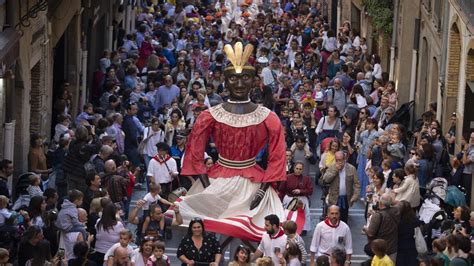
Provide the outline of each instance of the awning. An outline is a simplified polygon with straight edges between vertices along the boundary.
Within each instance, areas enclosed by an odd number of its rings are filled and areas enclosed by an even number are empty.
[[[15,60],[19,57],[19,40],[21,37],[19,33],[11,27],[12,28],[7,28],[2,32],[0,32],[0,66],[6,66],[7,68],[14,64]]]

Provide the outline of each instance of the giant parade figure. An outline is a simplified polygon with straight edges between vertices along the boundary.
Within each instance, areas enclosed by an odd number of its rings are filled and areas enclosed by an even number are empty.
[[[276,214],[282,221],[286,220],[286,214],[281,202],[272,185],[277,182],[286,180],[285,165],[285,141],[281,123],[277,115],[265,107],[253,103],[248,99],[256,71],[253,66],[247,65],[247,61],[253,51],[253,46],[249,43],[244,48],[241,42],[237,42],[234,47],[228,44],[223,48],[230,63],[225,69],[225,86],[230,93],[228,101],[213,107],[200,114],[189,136],[181,174],[188,176],[198,176],[200,181],[194,183],[187,195],[177,200],[185,224],[197,217],[203,219],[206,230],[245,240],[258,241],[264,232],[264,217],[270,214]],[[218,162],[207,171],[204,163],[204,151],[211,137],[215,144],[219,154]],[[256,155],[266,147],[268,154],[268,167],[264,171],[256,162]]]

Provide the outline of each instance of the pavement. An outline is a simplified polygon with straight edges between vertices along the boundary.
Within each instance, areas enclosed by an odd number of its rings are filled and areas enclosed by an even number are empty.
[[[363,250],[364,246],[367,242],[366,236],[362,234],[362,229],[365,223],[364,213],[365,209],[365,204],[361,201],[357,201],[349,211],[348,224],[351,230],[353,246],[352,265],[359,265],[368,259]],[[310,200],[311,204],[310,209],[311,221],[313,230],[309,232],[303,238],[305,242],[305,246],[308,252],[311,242],[314,228],[319,221],[322,214],[321,190],[320,186],[316,186]],[[166,241],[166,249],[165,253],[171,258],[171,265],[180,265],[181,262],[177,259],[176,255],[177,249],[182,238],[187,232],[181,228],[175,230],[173,228],[172,239]],[[238,240],[233,240],[225,252],[224,257],[225,263],[220,265],[227,265],[230,260],[233,256],[235,249],[242,243]],[[147,191],[143,189],[135,189],[132,198],[130,206],[130,210],[134,208],[136,204],[136,201],[144,197]],[[133,224],[128,227],[135,233],[135,228]],[[221,242],[225,239],[225,236],[218,236]],[[254,242],[252,246],[257,247],[258,243]],[[314,172],[311,170],[311,176],[314,176]]]

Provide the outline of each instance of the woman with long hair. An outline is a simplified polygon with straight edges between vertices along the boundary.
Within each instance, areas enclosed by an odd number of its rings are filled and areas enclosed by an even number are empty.
[[[379,135],[377,127],[377,121],[372,118],[367,118],[366,123],[366,130],[361,133],[358,144],[359,150],[357,161],[358,165],[357,166],[358,175],[361,186],[363,189],[369,184],[369,180],[365,170],[367,162],[367,153],[371,146],[372,147],[375,140]],[[361,189],[360,194],[361,198],[365,198],[365,190]]]
[[[469,221],[471,216],[470,213],[471,213],[468,206],[457,206],[453,211],[454,225],[455,223],[454,230],[454,231],[458,231],[455,233],[461,233],[466,236],[466,235],[470,235],[472,229]]]
[[[177,110],[173,110],[170,114],[170,118],[167,122],[165,126],[165,137],[166,143],[170,146],[176,144],[176,140],[177,132],[184,131],[186,128],[186,124],[184,120],[183,119],[183,115],[180,109],[175,109]]]
[[[326,170],[327,169],[333,164],[335,163],[335,153],[340,150],[340,143],[338,139],[337,138],[333,138],[330,142],[328,148],[322,153],[320,161],[319,166],[322,176]]]
[[[395,82],[393,81],[388,81],[386,85],[385,89],[382,93],[382,96],[386,96],[389,100],[389,106],[392,106],[393,108],[397,108],[398,94],[395,87]]]
[[[143,266],[147,265],[148,259],[152,256],[153,252],[153,247],[154,241],[159,240],[151,236],[145,236],[142,240],[138,248],[134,250],[131,256],[131,261],[133,266]]]
[[[418,265],[417,256],[416,246],[414,236],[415,232],[415,228],[421,224],[421,223],[417,218],[415,213],[409,202],[403,200],[399,202],[400,216],[400,222],[398,228],[398,243],[396,265],[403,266],[414,266]]]
[[[97,264],[102,265],[104,261],[104,256],[110,248],[115,244],[119,242],[120,238],[120,232],[125,229],[124,225],[117,218],[117,208],[115,204],[109,202],[103,209],[101,218],[97,221],[96,228],[96,233],[95,240],[96,238],[95,249],[96,251],[93,255],[93,259]]]
[[[250,249],[246,247],[243,245],[239,245],[234,255],[233,261],[229,262],[228,266],[250,266],[250,253],[251,253]]]
[[[380,170],[378,167],[373,167],[367,170],[370,180],[371,178],[371,182],[366,188],[366,194],[367,208],[366,219],[369,220],[370,216],[374,213],[375,209],[374,206],[378,206],[377,205],[381,197],[385,192],[386,190],[384,186],[385,180],[384,174]]]
[[[180,58],[176,67],[172,69],[171,74],[172,77],[175,83],[179,82],[180,81],[186,81],[190,80],[190,76],[188,71],[187,68],[185,60],[181,60]]]
[[[182,240],[177,251],[177,256],[181,261],[183,266],[191,264],[194,265],[201,263],[213,263],[217,265],[219,264],[222,257],[220,245],[214,235],[207,234],[205,230],[204,223],[200,218],[194,218],[189,225],[187,235]]]
[[[43,222],[44,214],[47,205],[45,200],[43,196],[34,196],[30,201],[28,208],[28,212],[30,219],[30,225],[35,225],[41,228],[45,227],[45,223]]]

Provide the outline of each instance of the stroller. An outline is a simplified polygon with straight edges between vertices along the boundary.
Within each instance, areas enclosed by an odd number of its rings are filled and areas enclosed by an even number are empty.
[[[443,226],[448,220],[452,218],[451,216],[454,209],[459,206],[465,205],[465,195],[457,186],[448,186],[448,181],[442,177],[437,177],[429,182],[426,187],[426,195],[419,211],[420,220],[424,222],[423,230],[423,234],[427,243],[431,243],[432,239],[437,238],[444,234]],[[427,248],[431,248],[429,244]]]
[[[412,110],[415,103],[415,101],[410,101],[410,102],[402,104],[389,120],[389,124],[393,123],[397,123],[402,124],[405,128],[409,128],[409,126],[411,115],[411,110]]]
[[[27,189],[30,184],[30,183],[29,179],[31,175],[36,175],[36,174],[32,172],[28,172],[19,176],[18,180],[15,186],[15,197],[18,197],[17,198],[14,203],[12,209],[16,211],[20,210],[20,209],[28,207],[30,201],[30,197],[28,192]]]

